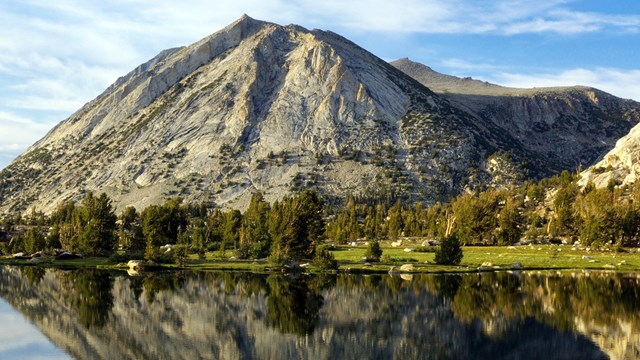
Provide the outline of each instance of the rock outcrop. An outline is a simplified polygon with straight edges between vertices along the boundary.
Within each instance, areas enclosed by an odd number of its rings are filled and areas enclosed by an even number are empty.
[[[480,121],[495,124],[510,134],[528,151],[534,154],[531,165],[540,173],[551,175],[565,169],[574,170],[580,165],[586,167],[595,163],[600,157],[613,148],[615,142],[640,121],[640,103],[632,100],[621,99],[597,89],[582,86],[566,87],[521,89],[504,87],[482,81],[441,74],[424,65],[405,59],[401,59],[391,63],[396,67],[414,78],[460,108],[464,109]]]
[[[638,119],[635,103],[624,103],[594,90],[590,102],[572,102],[569,98],[548,98],[543,93],[530,102],[515,98],[505,107],[482,98],[468,101],[435,93],[402,72],[344,38],[330,32],[268,23],[244,16],[231,25],[187,47],[167,50],[118,80],[102,94],[62,122],[0,173],[0,211],[25,211],[32,208],[50,213],[61,201],[78,201],[89,191],[107,192],[118,209],[133,205],[140,209],[178,195],[188,201],[243,209],[253,192],[262,191],[269,202],[302,188],[316,188],[327,197],[392,192],[407,199],[431,202],[448,198],[468,188],[503,185],[520,179],[524,166],[534,178],[552,173],[599,156],[617,135],[625,133]],[[618,116],[610,103],[627,112],[627,117]],[[525,120],[513,116],[514,112],[530,114]]]
[[[640,125],[637,125],[625,136],[618,140],[615,147],[603,157],[600,161],[583,172],[578,183],[582,186],[592,183],[598,188],[607,187],[611,182],[617,185],[630,184],[635,183],[640,176]]]

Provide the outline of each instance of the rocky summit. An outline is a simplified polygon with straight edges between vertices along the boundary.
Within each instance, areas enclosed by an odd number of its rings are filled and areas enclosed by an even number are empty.
[[[117,81],[96,98],[54,128],[0,173],[0,211],[24,211],[34,208],[49,213],[61,201],[81,199],[88,191],[106,191],[119,209],[132,205],[141,208],[179,195],[187,201],[243,209],[254,191],[262,191],[270,202],[301,188],[315,188],[329,198],[340,198],[352,193],[373,196],[392,193],[407,199],[429,202],[446,199],[467,189],[488,186],[499,186],[519,180],[524,173],[537,178],[580,164],[590,165],[640,120],[640,104],[620,99],[591,88],[519,90],[443,75],[433,84],[400,62],[391,65],[333,32],[305,29],[296,25],[282,26],[244,16],[227,27],[187,47],[166,50]],[[429,69],[413,63],[414,69]]]

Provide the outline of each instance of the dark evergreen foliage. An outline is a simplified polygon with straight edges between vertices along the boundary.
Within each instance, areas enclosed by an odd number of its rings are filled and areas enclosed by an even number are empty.
[[[313,264],[317,267],[322,270],[334,270],[338,268],[338,264],[334,256],[330,251],[328,245],[319,245],[316,249],[315,255],[313,260]]]
[[[369,244],[367,250],[365,254],[367,261],[372,262],[379,262],[383,252],[378,241],[377,240],[373,240],[369,242]]]
[[[436,264],[443,265],[459,265],[463,257],[463,252],[459,241],[456,235],[451,235],[442,240],[441,244],[440,249],[436,251],[435,256],[435,260]]]

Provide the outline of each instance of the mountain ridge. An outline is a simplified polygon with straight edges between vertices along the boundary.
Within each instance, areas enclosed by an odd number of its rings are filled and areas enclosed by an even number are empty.
[[[545,175],[557,174],[563,169],[574,170],[582,165],[587,166],[597,161],[603,154],[612,149],[619,138],[627,134],[632,127],[640,121],[640,103],[627,99],[621,99],[598,89],[586,86],[575,86],[525,89],[503,87],[482,81],[441,74],[424,65],[413,62],[405,58],[391,63],[466,112],[480,121],[493,124],[504,129],[520,141],[525,149],[545,159],[546,164],[553,170]]]
[[[503,86],[485,81],[474,79],[470,77],[460,77],[441,73],[434,70],[428,66],[411,60],[407,57],[389,62],[390,64],[411,76],[432,90],[437,93],[450,93],[472,95],[498,95],[508,96],[529,95],[548,92],[559,92],[577,90],[603,91],[590,86],[581,85],[546,87],[520,88]]]
[[[444,200],[463,191],[490,186],[504,186],[522,177],[527,168],[535,178],[564,169],[566,164],[553,158],[563,156],[563,148],[543,154],[512,128],[508,119],[496,120],[472,108],[476,104],[436,92],[347,39],[329,31],[308,30],[296,25],[281,26],[243,16],[232,24],[188,46],[165,50],[119,79],[96,98],[62,122],[0,173],[0,211],[25,211],[33,207],[50,213],[60,201],[79,201],[88,191],[106,191],[118,209],[130,206],[142,208],[179,195],[187,201],[243,209],[253,192],[262,191],[269,202],[303,188],[315,188],[331,199],[352,194],[392,193],[402,198],[431,203]],[[607,124],[613,129],[606,142],[639,121],[638,116],[620,121],[614,113]],[[563,128],[553,129],[553,122],[535,138],[547,144],[560,138]],[[581,144],[597,143],[598,137],[585,133]],[[565,148],[579,142],[565,139]],[[602,146],[589,149],[600,156]]]

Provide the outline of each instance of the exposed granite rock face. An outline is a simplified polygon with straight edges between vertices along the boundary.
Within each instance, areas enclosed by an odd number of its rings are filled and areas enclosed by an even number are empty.
[[[582,173],[579,183],[582,187],[591,182],[598,188],[606,187],[612,181],[619,185],[624,184],[632,184],[636,182],[640,176],[640,125],[637,125],[625,136],[618,140],[615,147],[609,152],[596,164],[590,167]]]
[[[302,187],[316,188],[329,197],[341,197],[353,192],[371,194],[386,188],[407,198],[429,202],[446,199],[469,187],[498,186],[505,177],[487,159],[498,151],[511,151],[515,162],[525,161],[531,176],[545,175],[571,166],[607,147],[609,139],[638,120],[632,108],[628,120],[620,121],[597,103],[610,100],[600,95],[588,105],[580,103],[579,122],[562,123],[566,109],[578,106],[570,101],[547,99],[542,95],[534,102],[515,103],[504,109],[493,105],[475,109],[482,101],[466,102],[436,94],[392,66],[344,38],[330,32],[305,29],[295,25],[283,26],[243,17],[226,28],[187,47],[167,50],[118,80],[102,94],[61,123],[0,173],[0,211],[25,211],[33,207],[50,213],[60,201],[81,199],[87,191],[106,191],[119,209],[131,205],[142,208],[178,195],[191,202],[204,202],[242,209],[254,191],[260,190],[270,202]],[[550,118],[509,122],[511,111],[550,114],[549,109],[555,109]],[[612,117],[606,128],[588,119],[595,110]]]
[[[568,87],[521,89],[504,87],[468,78],[462,78],[441,74],[424,65],[405,59],[401,59],[391,63],[429,88],[470,113],[479,120],[499,126],[519,141],[523,148],[535,154],[534,160],[537,169],[543,173],[547,170],[547,175],[559,172],[563,169],[575,170],[578,165],[589,166],[613,147],[616,141],[640,121],[640,103],[630,100],[621,99],[596,89],[582,86]]]

